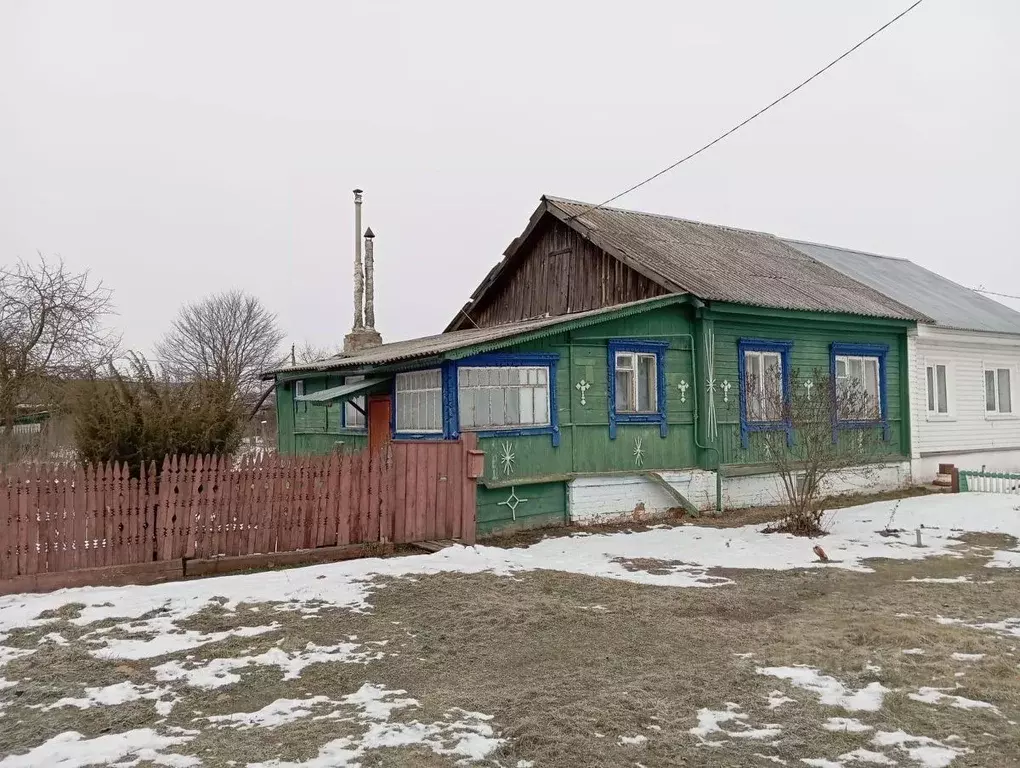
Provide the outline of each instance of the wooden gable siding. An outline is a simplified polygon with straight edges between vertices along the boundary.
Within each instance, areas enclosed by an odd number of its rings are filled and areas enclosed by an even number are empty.
[[[632,269],[583,238],[563,223],[557,221],[543,225],[532,237],[532,243],[516,256],[517,264],[509,273],[499,278],[479,307],[471,310],[471,318],[480,328],[537,317],[547,314],[554,316],[606,307],[667,294],[667,290]],[[466,319],[460,327],[468,327]]]

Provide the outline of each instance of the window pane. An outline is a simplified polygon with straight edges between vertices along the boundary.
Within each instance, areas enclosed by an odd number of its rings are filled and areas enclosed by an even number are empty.
[[[503,426],[507,424],[505,409],[505,398],[506,390],[501,387],[495,387],[489,390],[490,415],[491,419],[490,423],[494,426]]]
[[[546,425],[550,423],[549,406],[549,392],[548,388],[536,388],[534,399],[534,424],[539,425]]]
[[[937,405],[938,413],[948,413],[948,399],[946,365],[938,365],[936,368],[936,381],[938,389]]]
[[[875,358],[867,358],[863,360],[864,368],[864,386],[867,397],[865,403],[866,413],[873,418],[879,418],[880,414],[879,384],[878,377],[878,360]]]
[[[838,357],[836,361],[836,374],[837,378],[841,378],[847,376],[847,365],[846,358],[840,358]]]
[[[996,371],[985,371],[986,405],[986,411],[996,412],[996,399],[995,395],[996,375]]]
[[[863,365],[863,361],[858,358],[850,358],[848,361],[848,374],[850,378],[860,381],[864,378]]]
[[[936,409],[936,403],[935,384],[934,369],[930,366],[926,368],[927,387],[928,411],[933,413]]]
[[[643,412],[651,412],[657,410],[656,397],[656,356],[643,355],[638,358],[638,399],[637,410]]]
[[[616,360],[616,369],[633,369],[633,356],[629,353],[617,353]]]
[[[747,418],[752,421],[759,421],[763,419],[761,391],[761,353],[745,352],[745,386]]]
[[[520,423],[525,424],[532,424],[536,423],[535,410],[534,405],[540,392],[544,398],[544,390],[538,390],[531,388],[521,388],[517,399],[518,401]]]
[[[763,370],[760,387],[761,391],[761,412],[764,419],[771,421],[782,419],[783,396],[782,385],[782,371],[781,358],[778,354],[770,353],[764,353],[762,357]]]
[[[1000,413],[1011,413],[1011,400],[1010,373],[1009,369],[998,369],[997,373],[998,383],[997,391],[999,400],[998,405],[998,409]]]
[[[633,393],[633,371],[627,370],[621,370],[618,368],[616,372],[615,390],[616,404],[616,412],[634,412]]]

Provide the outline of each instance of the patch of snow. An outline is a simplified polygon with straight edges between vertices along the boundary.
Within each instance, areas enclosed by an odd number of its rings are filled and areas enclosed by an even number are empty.
[[[697,737],[704,746],[721,746],[726,741],[714,741],[707,738],[710,734],[721,733],[732,738],[755,739],[764,739],[773,738],[781,734],[781,728],[777,725],[770,724],[760,728],[751,728],[747,723],[748,715],[737,711],[741,707],[737,704],[727,701],[725,710],[711,710],[707,708],[700,709],[697,714],[698,720],[698,725],[689,729],[689,733]],[[732,723],[732,731],[722,728],[722,723]]]
[[[640,734],[635,736],[620,736],[618,739],[618,746],[639,746],[644,744],[648,741],[648,737]]]
[[[55,736],[24,754],[9,755],[0,761],[0,768],[36,768],[40,766],[59,766],[63,768],[82,768],[86,766],[109,764],[133,757],[138,758],[132,765],[143,759],[156,762],[157,755],[168,747],[185,743],[192,740],[196,734],[173,736],[164,736],[147,727],[116,734],[108,734],[87,740],[80,732],[68,731]],[[198,765],[195,761],[187,765]]]
[[[752,651],[747,653],[734,653],[733,655],[738,658],[745,659],[749,659],[753,658],[754,654]]]
[[[804,666],[756,668],[757,673],[787,680],[794,685],[818,695],[821,705],[838,706],[849,711],[877,711],[881,708],[884,696],[890,689],[874,681],[858,691],[850,691],[844,685],[834,678],[820,673],[817,669]]]
[[[842,763],[833,761],[823,758],[802,758],[801,762],[813,768],[844,768]]]
[[[906,580],[901,580],[905,583],[922,583],[945,584],[973,583],[986,584],[995,583],[991,581],[973,582],[971,576],[966,575],[955,577],[930,577],[922,578],[912,577]]]
[[[64,707],[74,707],[80,709],[86,709],[95,706],[114,706],[140,700],[160,700],[170,692],[167,688],[156,687],[148,684],[137,685],[129,681],[119,683],[103,687],[85,687],[84,696],[79,698],[66,697],[42,708],[44,712]]]
[[[253,728],[274,728],[308,716],[312,714],[310,707],[332,702],[327,696],[320,695],[302,699],[278,699],[261,709],[254,712],[245,712],[226,715],[214,715],[206,718],[209,722],[221,724],[225,727],[247,730]]]
[[[356,707],[360,710],[360,714],[363,718],[375,720],[388,720],[393,710],[419,706],[418,700],[413,698],[403,698],[393,699],[389,697],[404,695],[406,690],[389,690],[382,686],[365,682],[357,692],[343,697],[343,703]],[[488,720],[491,716],[475,713],[471,713],[457,709],[456,711],[475,719]]]
[[[375,577],[409,577],[444,572],[513,574],[540,569],[617,579],[637,583],[678,587],[717,587],[730,581],[707,576],[708,569],[719,567],[781,570],[822,567],[869,571],[863,560],[879,557],[909,560],[954,553],[959,530],[1020,535],[1020,519],[1008,494],[943,494],[841,509],[826,539],[826,550],[838,553],[838,562],[820,563],[802,538],[784,534],[762,534],[759,526],[724,529],[684,526],[635,532],[549,538],[525,548],[508,549],[480,546],[451,546],[432,554],[394,558],[371,558],[279,571],[272,571],[145,586],[73,588],[45,594],[19,594],[0,597],[0,634],[13,627],[40,626],[51,620],[38,618],[39,613],[76,602],[85,606],[71,622],[81,627],[106,618],[131,619],[161,608],[172,620],[180,620],[215,602],[230,612],[242,603],[275,603],[276,609],[314,613],[327,606],[366,611]],[[878,535],[875,520],[887,515],[896,503],[897,524],[909,532],[924,523],[927,546],[918,549],[907,533],[902,537]],[[657,574],[626,568],[625,562],[638,557],[694,563]],[[1020,552],[996,553],[996,563],[1020,556]]]
[[[1014,550],[999,550],[994,553],[993,559],[985,564],[985,567],[994,568],[1020,568],[1020,551]]]
[[[865,670],[872,673],[879,673],[882,671],[882,667],[871,662],[870,662],[865,666]]]
[[[940,689],[932,687],[921,687],[917,693],[908,694],[908,698],[915,701],[935,705],[947,700],[951,707],[961,709],[987,709],[997,714],[1001,714],[997,707],[987,702],[944,693],[944,689]]]
[[[298,678],[305,667],[317,663],[354,663],[365,664],[382,658],[384,654],[379,651],[363,651],[361,645],[354,643],[341,643],[334,646],[319,646],[309,642],[304,650],[289,653],[275,647],[255,656],[245,656],[214,659],[205,663],[170,661],[154,667],[157,681],[163,682],[183,680],[187,686],[205,689],[212,689],[238,683],[242,677],[235,671],[251,666],[277,666],[283,673],[283,681]]]
[[[787,765],[787,761],[782,759],[777,756],[771,755],[766,755],[759,753],[753,753],[753,756],[767,761],[783,765]]]
[[[101,642],[105,646],[89,652],[97,658],[115,660],[136,660],[153,658],[192,649],[233,637],[254,637],[279,629],[279,625],[275,623],[264,626],[244,626],[219,632],[205,633],[192,630],[180,630],[171,617],[158,617],[141,622],[117,625],[113,628],[132,634],[145,634],[151,636],[145,639],[110,637],[93,638],[87,635],[88,642]],[[104,634],[112,630],[106,629]]]
[[[920,648],[913,648],[902,650],[903,655],[925,655],[926,651]]]
[[[856,733],[866,732],[872,730],[872,726],[867,725],[854,718],[830,717],[822,726],[824,729],[835,732]]]
[[[0,645],[0,667],[4,666],[9,662],[35,653],[35,649],[23,649]],[[2,598],[0,598],[0,615],[2,615]],[[4,639],[2,636],[0,640]]]
[[[894,732],[878,731],[872,741],[875,746],[886,747],[895,747],[905,752],[913,760],[928,768],[946,768],[959,756],[970,753],[970,749],[953,747],[930,737],[922,736],[913,736],[900,730]]]
[[[1015,617],[1009,618],[996,622],[974,623],[968,623],[963,620],[937,616],[935,620],[939,623],[945,625],[961,626],[984,631],[990,631],[1001,635],[1020,638],[1020,617]]]
[[[983,653],[966,653],[954,652],[951,656],[952,659],[959,661],[978,661],[984,658],[987,655]]]
[[[768,694],[768,708],[771,710],[775,709],[786,703],[796,703],[796,700],[785,695],[783,691],[775,690]]]
[[[58,646],[65,646],[70,643],[58,632],[50,632],[45,635],[39,640],[39,644],[47,643],[51,643]]]
[[[860,748],[844,754],[838,756],[839,763],[854,762],[860,762],[881,765],[890,765],[894,766],[898,763],[882,753]]]

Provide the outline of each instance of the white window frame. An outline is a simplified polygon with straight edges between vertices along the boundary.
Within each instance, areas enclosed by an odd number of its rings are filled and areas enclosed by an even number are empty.
[[[982,378],[981,382],[982,408],[986,420],[1008,420],[1017,418],[1017,404],[1016,400],[1017,390],[1016,382],[1017,378],[1017,366],[1012,363],[997,361],[984,361],[982,365]],[[1010,410],[1005,412],[1001,411],[1001,398],[999,384],[999,372],[1004,370],[1008,372],[1009,382],[1009,388]],[[996,389],[995,398],[995,410],[988,410],[987,405],[988,399],[987,374],[994,371]]]
[[[630,393],[633,409],[621,409],[619,396],[614,397],[615,413],[621,415],[654,415],[659,413],[658,386],[658,355],[654,352],[643,352],[623,350],[615,351],[614,369],[614,380],[611,384],[616,389],[615,377],[621,370],[620,362],[621,358],[630,358],[630,367],[621,369],[632,371]],[[640,363],[642,359],[651,359],[652,363],[650,398],[650,407],[647,411],[638,409],[640,386]]]
[[[744,354],[744,380],[742,384],[745,400],[745,417],[748,424],[771,424],[783,422],[784,415],[782,411],[773,418],[769,418],[766,413],[765,392],[765,366],[766,358],[775,358],[778,365],[778,384],[781,395],[785,400],[786,394],[783,388],[785,383],[783,367],[783,354],[778,351],[764,349],[745,349]],[[747,388],[747,379],[750,368],[747,362],[751,359],[757,359],[761,374],[757,382],[757,392],[750,392]],[[752,417],[752,398],[760,405],[761,418]]]
[[[884,417],[882,410],[882,388],[883,384],[881,372],[881,358],[877,355],[836,355],[834,361],[836,372],[836,382],[837,418],[839,422],[860,422],[864,423],[881,422]],[[852,361],[861,361],[862,371],[866,369],[867,361],[873,361],[875,365],[875,413],[873,417],[864,419],[844,418],[840,411],[840,379],[851,379],[849,372]],[[839,365],[842,361],[845,365],[847,373],[842,378],[838,374]]]
[[[927,421],[948,421],[955,420],[956,415],[955,404],[955,371],[952,362],[946,359],[938,358],[930,358],[924,360],[923,389],[924,407]],[[938,367],[943,367],[945,376],[944,380],[945,390],[946,410],[941,412],[938,409],[939,400]],[[930,406],[934,405],[934,409]]]
[[[521,365],[484,366],[469,366],[457,367],[457,390],[459,427],[460,431],[483,432],[492,432],[549,428],[552,424],[551,400],[551,389],[554,385],[550,366],[546,365]],[[516,423],[496,424],[479,424],[465,425],[462,420],[468,410],[464,398],[466,392],[479,390],[492,391],[503,390],[504,415],[507,391],[516,391],[518,399],[518,416],[524,412],[524,393],[530,391],[532,420],[526,422],[519,419]],[[507,379],[507,383],[467,384],[468,379],[483,372],[487,376],[492,376],[495,371],[497,376]],[[544,392],[544,420],[539,421],[534,418],[542,389]],[[544,383],[539,382],[544,373]],[[489,397],[490,411],[492,401]],[[522,375],[526,381],[521,382]]]
[[[394,384],[394,426],[396,434],[443,434],[444,429],[442,388],[443,384],[442,369],[436,368],[400,373],[396,374]],[[404,418],[408,411],[401,409],[402,399],[406,397],[421,395],[425,402],[426,416],[428,420],[428,402],[434,399],[438,392],[438,403],[433,403],[433,412],[437,421],[424,427],[410,425]],[[402,388],[402,384],[415,384],[415,378],[422,374],[434,375],[438,383],[434,386],[422,386]]]
[[[343,403],[343,427],[346,429],[364,431],[367,429],[367,401],[366,396],[362,395],[357,397],[351,398]],[[358,375],[344,377],[344,385],[357,383],[365,379],[365,375]],[[359,413],[351,404],[352,402],[356,404],[362,409],[363,413]],[[351,424],[352,420],[359,423]]]
[[[293,393],[295,409],[295,413],[301,405],[301,412],[307,412],[307,402],[297,400],[298,397],[304,396],[305,392],[305,382],[302,378],[294,381],[293,386]]]

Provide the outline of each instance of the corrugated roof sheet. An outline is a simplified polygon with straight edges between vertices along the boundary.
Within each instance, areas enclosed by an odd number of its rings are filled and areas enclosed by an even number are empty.
[[[293,398],[299,402],[330,402],[348,398],[371,389],[388,380],[381,378],[369,378],[357,382],[343,385],[300,396]]]
[[[907,260],[794,240],[785,240],[788,244],[854,279],[878,290],[905,305],[932,318],[937,325],[951,329],[1020,334],[1020,313]]]
[[[617,253],[661,277],[664,283],[674,291],[690,293],[702,299],[784,309],[807,310],[926,321],[928,316],[816,260],[773,235],[690,221],[667,216],[612,208],[589,209],[590,205],[582,202],[545,196],[551,212],[580,225],[593,243],[611,253]]]
[[[489,327],[467,329],[414,339],[384,344],[348,355],[340,355],[307,364],[283,367],[267,371],[265,375],[280,373],[345,369],[393,364],[417,359],[436,357],[461,349],[491,344],[499,347],[499,342],[513,339],[518,336],[547,329],[557,332],[556,325],[594,324],[604,315],[624,315],[642,311],[653,306],[673,304],[684,300],[683,296],[675,295],[651,298],[605,308],[552,317],[546,317]]]

